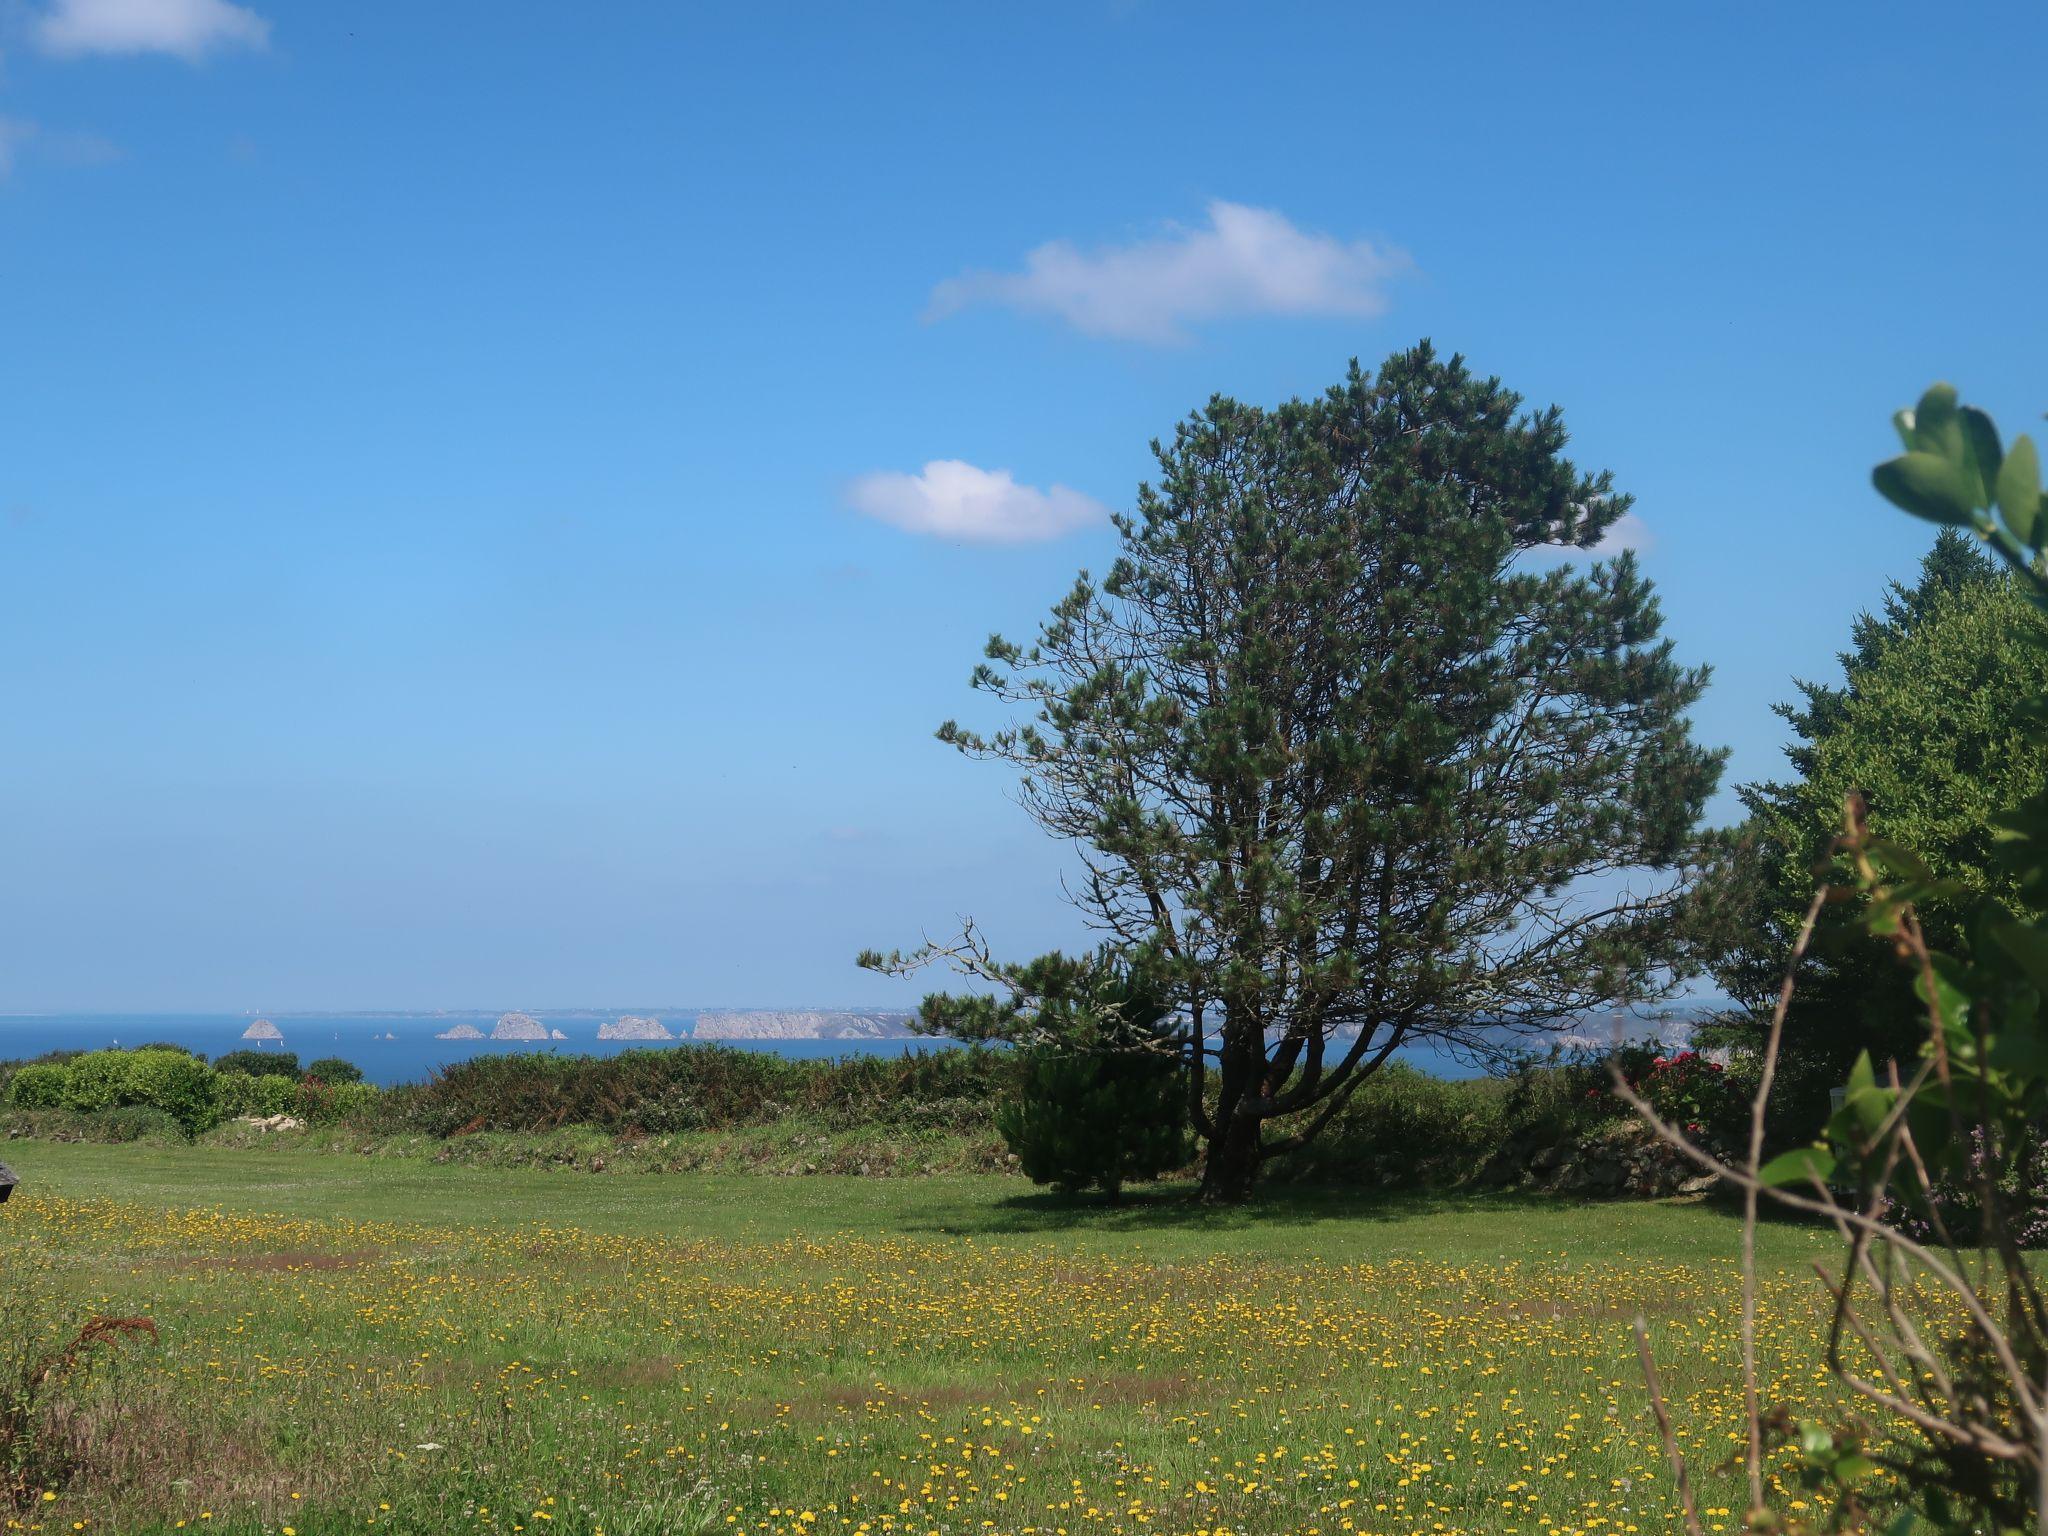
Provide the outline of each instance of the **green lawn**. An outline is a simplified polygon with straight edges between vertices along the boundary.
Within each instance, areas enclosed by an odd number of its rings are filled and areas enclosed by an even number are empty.
[[[1735,1448],[1734,1222],[1708,1207],[1290,1194],[1220,1215],[1154,1196],[1113,1209],[1057,1202],[1005,1178],[851,1179],[527,1173],[271,1151],[148,1149],[12,1142],[6,1152],[25,1185],[0,1215],[0,1284],[52,1334],[93,1312],[152,1317],[161,1340],[120,1349],[78,1419],[83,1465],[61,1495],[19,1518],[42,1529],[339,1531],[882,1532],[1549,1533],[1677,1529],[1637,1380],[1627,1320],[1647,1314],[1711,1508],[1733,1503],[1736,1479],[1711,1469]],[[1820,1393],[1810,1261],[1831,1251],[1819,1232],[1776,1226],[1763,1233],[1769,1395],[1796,1404]]]

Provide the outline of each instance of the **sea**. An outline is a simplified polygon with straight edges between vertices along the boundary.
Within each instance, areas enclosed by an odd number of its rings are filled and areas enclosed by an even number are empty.
[[[0,1060],[30,1058],[52,1050],[82,1050],[169,1042],[214,1057],[236,1049],[289,1050],[304,1064],[322,1057],[341,1057],[361,1068],[368,1080],[383,1086],[427,1080],[437,1068],[480,1056],[539,1051],[571,1055],[610,1055],[633,1049],[670,1049],[689,1044],[697,1010],[666,1011],[620,1010],[656,1017],[680,1038],[673,1041],[601,1041],[596,1038],[600,1025],[620,1016],[616,1013],[526,1011],[567,1039],[544,1041],[443,1040],[435,1036],[465,1023],[488,1036],[499,1016],[497,1012],[266,1014],[283,1038],[263,1043],[242,1037],[258,1016],[188,1013],[0,1015]],[[857,1055],[886,1055],[949,1048],[953,1042],[907,1035],[887,1038],[735,1040],[719,1043],[795,1058],[839,1058]]]
[[[267,1014],[283,1039],[267,1043],[243,1038],[258,1015],[186,1013],[0,1015],[0,1060],[32,1058],[50,1050],[83,1050],[170,1042],[213,1057],[242,1048],[289,1050],[304,1064],[322,1057],[342,1057],[360,1068],[368,1080],[383,1086],[428,1080],[438,1068],[481,1056],[536,1052],[570,1055],[610,1055],[634,1049],[670,1049],[691,1044],[699,1009],[643,1009],[582,1011],[525,1010],[565,1039],[541,1041],[449,1040],[436,1037],[463,1024],[488,1036],[500,1016],[495,1012]],[[958,1048],[955,1041],[906,1034],[883,1037],[743,1039],[718,1042],[735,1048],[805,1059],[838,1059]],[[1634,1020],[1617,1033],[1614,1014],[1588,1019],[1581,1033],[1560,1032],[1554,1039],[1562,1048],[1599,1050],[1622,1034],[1632,1038],[1655,1036],[1675,1045],[1689,1032],[1690,1012],[1657,1020]],[[1486,1064],[1423,1041],[1402,1048],[1396,1056],[1416,1068],[1441,1078],[1470,1078],[1487,1071]],[[623,1013],[656,1017],[678,1038],[672,1041],[598,1040],[598,1028]],[[1540,1053],[1541,1041],[1522,1042]]]

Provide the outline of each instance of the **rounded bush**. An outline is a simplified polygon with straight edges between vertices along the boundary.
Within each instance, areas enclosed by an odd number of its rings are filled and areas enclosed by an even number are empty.
[[[304,1075],[332,1087],[362,1082],[364,1075],[360,1068],[346,1059],[335,1057],[315,1059],[307,1068]]]
[[[1072,1194],[1097,1185],[1113,1200],[1126,1181],[1155,1178],[1187,1162],[1185,1076],[1178,1059],[1134,1052],[1070,1052],[1050,1047],[1027,1051],[1019,1096],[998,1110],[997,1126],[1028,1178]]]
[[[155,1108],[174,1119],[187,1135],[194,1135],[219,1123],[221,1117],[217,1089],[217,1073],[202,1060],[180,1050],[147,1049],[129,1053],[121,1103]]]
[[[16,1070],[9,1087],[9,1104],[21,1109],[54,1109],[62,1106],[68,1083],[68,1067],[59,1063],[29,1063]]]
[[[113,1108],[122,1103],[127,1081],[129,1062],[129,1053],[116,1050],[103,1050],[83,1054],[73,1059],[68,1066],[62,1107],[83,1113],[93,1113]]]

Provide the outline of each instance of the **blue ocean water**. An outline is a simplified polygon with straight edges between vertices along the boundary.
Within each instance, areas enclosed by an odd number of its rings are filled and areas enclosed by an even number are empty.
[[[666,1027],[686,1037],[675,1041],[598,1041],[596,1030],[616,1013],[534,1013],[541,1022],[569,1037],[561,1041],[440,1040],[435,1035],[465,1023],[488,1035],[497,1020],[497,1013],[349,1014],[267,1015],[284,1038],[268,1047],[242,1038],[254,1015],[176,1014],[0,1015],[0,1059],[26,1059],[54,1049],[79,1050],[169,1042],[213,1056],[245,1047],[295,1051],[302,1064],[324,1056],[340,1056],[359,1066],[370,1081],[383,1085],[426,1080],[436,1068],[477,1056],[532,1051],[609,1056],[630,1049],[663,1049],[686,1043],[697,1014],[691,1011],[657,1013]],[[733,1041],[726,1044],[798,1058],[831,1058],[948,1048],[950,1042],[915,1038]]]

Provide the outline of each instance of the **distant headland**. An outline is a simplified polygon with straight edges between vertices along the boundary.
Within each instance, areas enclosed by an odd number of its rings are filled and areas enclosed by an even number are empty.
[[[593,1036],[597,1041],[669,1041],[878,1040],[915,1038],[909,1023],[914,1015],[902,1012],[829,1010],[706,1010],[687,1021],[666,1022],[653,1014],[623,1014],[600,1023]],[[433,1034],[435,1039],[453,1041],[566,1042],[580,1037],[529,1012],[514,1011],[501,1014],[488,1034],[475,1022],[461,1021]],[[277,1026],[264,1019],[251,1027],[247,1039],[279,1040],[283,1037]],[[561,1022],[580,1023],[587,1016]]]

